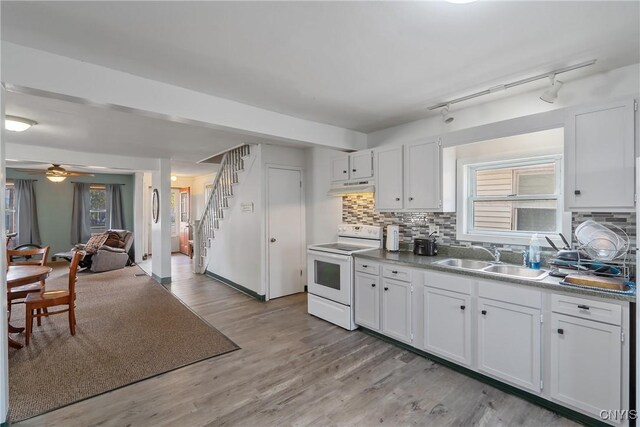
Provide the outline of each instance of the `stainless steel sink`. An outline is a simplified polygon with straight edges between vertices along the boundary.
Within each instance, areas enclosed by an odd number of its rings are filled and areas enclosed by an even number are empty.
[[[482,261],[476,260],[451,258],[436,262],[436,264],[452,267],[460,268],[465,269],[480,270],[484,268],[493,265],[489,262]]]
[[[523,278],[535,280],[540,280],[548,275],[548,271],[544,270],[537,270],[531,269],[524,267],[512,265],[499,264],[495,264],[484,268],[481,271],[518,278]]]

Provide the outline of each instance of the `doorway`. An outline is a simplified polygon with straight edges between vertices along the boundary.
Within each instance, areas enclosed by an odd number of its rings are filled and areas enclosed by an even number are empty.
[[[302,180],[302,171],[297,168],[292,168],[269,166],[267,170],[267,283],[269,299],[276,298],[304,291],[303,261],[304,257],[304,212]]]

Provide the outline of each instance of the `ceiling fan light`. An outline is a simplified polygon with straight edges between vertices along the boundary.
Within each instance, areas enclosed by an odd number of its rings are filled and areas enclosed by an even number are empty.
[[[47,179],[55,183],[63,182],[66,178],[66,176],[54,175],[47,175]]]
[[[28,119],[16,116],[6,115],[5,118],[5,129],[10,131],[17,132],[21,132],[25,131],[37,123],[38,122]]]

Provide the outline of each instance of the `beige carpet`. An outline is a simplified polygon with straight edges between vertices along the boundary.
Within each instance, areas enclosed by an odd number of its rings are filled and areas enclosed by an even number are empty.
[[[41,327],[35,326],[29,346],[19,350],[9,349],[10,420],[16,422],[192,363],[238,349],[238,346],[195,314],[164,288],[147,276],[135,277],[143,271],[137,267],[128,267],[121,270],[97,274],[83,273],[78,274],[76,311],[77,323],[76,335],[72,337],[69,332],[67,315],[62,314],[43,319]],[[66,288],[68,269],[55,269],[47,284],[47,289]],[[14,309],[11,324],[24,327],[24,305],[17,305]],[[24,343],[24,334],[15,334],[14,338]]]

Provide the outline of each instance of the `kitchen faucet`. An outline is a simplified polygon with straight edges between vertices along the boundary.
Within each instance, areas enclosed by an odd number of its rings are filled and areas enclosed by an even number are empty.
[[[483,250],[490,254],[493,258],[495,263],[501,263],[500,259],[501,255],[501,254],[500,250],[494,245],[489,246],[492,249],[487,249],[486,247],[482,246],[472,245],[470,248]]]

